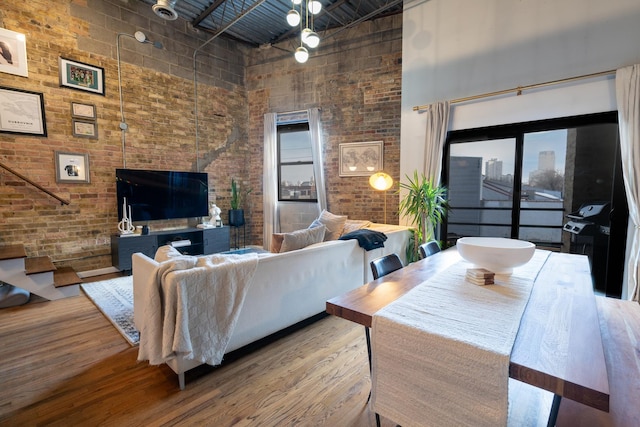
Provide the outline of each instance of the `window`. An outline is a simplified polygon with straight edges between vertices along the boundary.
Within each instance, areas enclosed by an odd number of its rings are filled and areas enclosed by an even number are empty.
[[[317,193],[315,183],[311,140],[308,123],[301,123],[282,125],[277,125],[278,141],[278,201],[286,201],[317,202]]]
[[[447,141],[443,180],[448,187],[451,210],[444,228],[450,241],[463,236],[489,236],[515,238],[531,241],[540,246],[555,249],[569,246],[569,236],[562,232],[566,214],[576,210],[583,204],[598,200],[610,200],[612,196],[617,144],[617,113],[604,113],[586,116],[451,132]]]

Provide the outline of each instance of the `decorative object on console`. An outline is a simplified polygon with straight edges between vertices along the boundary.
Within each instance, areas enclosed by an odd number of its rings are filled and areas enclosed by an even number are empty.
[[[125,196],[123,204],[123,216],[122,220],[118,223],[118,229],[121,235],[129,235],[133,234],[135,230],[135,226],[133,224],[131,212],[131,205],[127,205]]]
[[[393,184],[393,180],[391,176],[384,172],[380,171],[372,175],[369,179],[369,183],[371,187],[379,191],[384,191],[384,223],[387,223],[386,209],[386,205],[387,191],[391,188]]]
[[[416,227],[413,231],[413,241],[407,248],[407,262],[413,262],[419,260],[418,249],[419,245],[433,239],[437,225],[441,223],[449,207],[446,188],[435,184],[423,174],[419,177],[416,170],[412,180],[407,174],[406,176],[408,183],[399,182],[400,190],[406,190],[407,193],[400,202],[399,209],[399,214],[408,217],[411,225]]]

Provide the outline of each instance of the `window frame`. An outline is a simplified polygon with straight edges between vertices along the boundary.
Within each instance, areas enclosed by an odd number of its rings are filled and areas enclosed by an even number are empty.
[[[314,169],[314,164],[313,155],[311,161],[282,162],[281,151],[281,135],[284,133],[289,133],[305,131],[309,133],[309,139],[311,136],[309,122],[306,120],[304,121],[294,123],[278,124],[276,126],[277,142],[276,140],[277,148],[276,152],[277,158],[277,200],[280,204],[282,202],[305,203],[311,203],[316,204],[318,200],[317,197],[317,190],[315,198],[294,199],[282,199],[282,167],[287,166],[310,165],[313,171]]]

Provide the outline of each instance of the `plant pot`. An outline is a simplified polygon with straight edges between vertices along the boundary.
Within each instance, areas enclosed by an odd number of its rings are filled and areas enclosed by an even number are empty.
[[[244,215],[244,210],[242,209],[232,209],[228,211],[229,221],[229,225],[237,227],[245,224]]]

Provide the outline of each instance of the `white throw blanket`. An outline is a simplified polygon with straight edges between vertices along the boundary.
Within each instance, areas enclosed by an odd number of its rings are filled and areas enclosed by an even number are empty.
[[[146,304],[142,322],[138,360],[142,361],[147,360],[154,365],[160,364],[178,356],[213,365],[220,364],[251,283],[258,264],[257,253],[237,255],[212,255],[201,257],[184,256],[170,259],[159,264],[156,277],[150,278],[146,288]]]
[[[508,402],[508,372],[510,355],[524,310],[537,274],[550,253],[538,250],[527,265],[515,269],[512,275],[495,275],[495,285],[479,286],[464,281],[466,271],[471,265],[463,261],[456,264],[415,288],[374,315],[372,326],[373,380],[372,404],[374,411],[404,426],[507,426]]]

